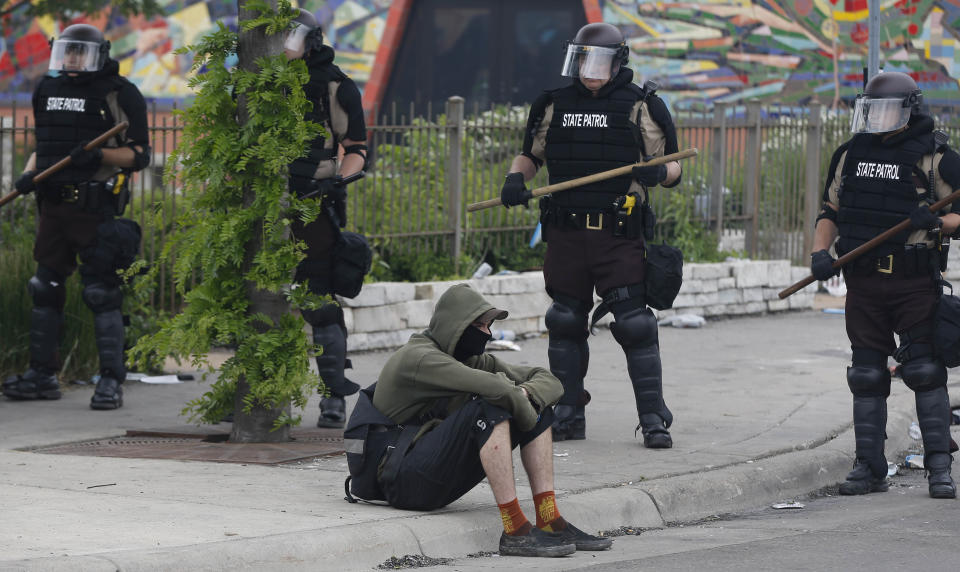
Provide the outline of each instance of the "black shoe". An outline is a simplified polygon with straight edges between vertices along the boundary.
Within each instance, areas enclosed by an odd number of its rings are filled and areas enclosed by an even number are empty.
[[[585,440],[585,418],[583,406],[565,405],[556,405],[554,409],[555,418],[551,428],[552,432],[553,441],[576,440]]]
[[[532,526],[530,531],[524,535],[509,535],[503,532],[499,544],[499,554],[506,556],[553,557],[565,556],[574,553],[577,549],[575,542],[563,538],[560,534],[546,532]]]
[[[330,397],[325,397],[320,400],[320,415],[317,423],[317,427],[326,428],[344,428],[346,416],[345,413],[345,401],[342,396],[334,395]]]
[[[123,395],[122,384],[114,378],[110,376],[101,376],[98,382],[90,403],[90,407],[95,410],[110,410],[117,409],[123,405]]]
[[[876,477],[873,473],[867,460],[858,458],[855,462],[854,468],[847,476],[845,482],[840,485],[839,492],[842,495],[861,495],[873,492],[884,492],[888,490],[889,484],[885,476],[880,477]]]
[[[930,497],[940,499],[952,499],[956,498],[956,487],[950,473],[952,459],[949,454],[939,453],[929,454],[925,463],[928,473],[928,488]]]
[[[672,448],[673,443],[672,438],[664,422],[659,415],[653,414],[643,414],[635,432],[642,430],[644,447],[652,449],[661,449]]]
[[[5,396],[14,400],[30,400],[39,399],[56,400],[61,398],[61,393],[59,389],[59,383],[54,373],[48,373],[30,368],[23,374],[8,377],[2,384],[2,391]]]
[[[589,535],[568,522],[564,521],[566,527],[556,532],[564,539],[575,544],[577,551],[597,551],[610,549],[614,540],[606,537]]]

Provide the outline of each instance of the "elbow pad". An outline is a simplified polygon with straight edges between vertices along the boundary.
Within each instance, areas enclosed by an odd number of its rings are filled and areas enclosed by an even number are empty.
[[[359,155],[364,159],[364,163],[363,167],[365,170],[368,164],[367,157],[368,146],[364,144],[355,144],[344,147],[344,157],[348,154],[355,154]]]
[[[815,221],[815,227],[821,219],[826,219],[831,221],[836,225],[838,216],[838,212],[824,202],[820,212]]]
[[[134,145],[129,145],[129,147],[134,153],[134,161],[133,170],[139,171],[149,166],[151,159],[151,148],[147,145],[143,145],[143,150],[139,152]]]

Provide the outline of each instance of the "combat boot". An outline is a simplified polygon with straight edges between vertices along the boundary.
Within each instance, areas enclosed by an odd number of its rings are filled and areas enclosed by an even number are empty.
[[[346,416],[345,411],[346,406],[344,396],[333,394],[329,397],[322,397],[320,403],[320,415],[317,423],[317,427],[326,428],[344,428]]]
[[[30,400],[39,399],[56,400],[62,398],[58,380],[55,373],[31,367],[22,375],[9,376],[2,384],[2,391],[5,396],[14,400]]]
[[[951,499],[956,498],[956,487],[951,475],[952,455],[943,453],[934,453],[927,456],[925,460],[925,467],[928,472],[928,488],[930,497],[940,499]]]
[[[110,410],[117,409],[123,405],[123,395],[122,384],[113,377],[108,375],[102,375],[98,382],[90,403],[91,409],[98,410]]]
[[[555,418],[552,427],[553,441],[576,440],[585,440],[585,406],[567,405],[560,404],[554,407]]]
[[[888,490],[889,484],[885,475],[878,477],[874,473],[869,462],[865,459],[858,458],[855,462],[853,470],[847,476],[845,482],[840,485],[839,492],[842,495],[861,495],[873,492],[884,492]]]
[[[640,416],[640,422],[635,430],[635,433],[642,430],[644,446],[647,448],[656,449],[672,448],[673,442],[670,434],[666,427],[666,423],[659,415],[652,413],[648,413]]]

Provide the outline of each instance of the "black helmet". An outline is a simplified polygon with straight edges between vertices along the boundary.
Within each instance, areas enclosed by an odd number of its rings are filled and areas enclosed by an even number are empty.
[[[857,98],[854,111],[851,128],[854,133],[884,133],[894,131],[908,124],[911,114],[919,114],[922,101],[922,93],[917,84],[908,74],[899,72],[881,72],[873,77],[866,85],[863,93]]]
[[[568,77],[580,77],[598,79],[605,79],[611,77],[617,68],[627,63],[629,51],[626,45],[623,35],[617,27],[607,23],[592,23],[584,26],[578,31],[574,39],[566,45],[566,56],[561,74]]]
[[[74,24],[63,30],[59,38],[51,41],[50,71],[60,71],[74,73],[95,72],[101,70],[109,57],[110,42],[104,39],[103,34],[96,27],[86,24]]]
[[[322,31],[314,15],[300,7],[299,14],[291,21],[292,27],[287,33],[284,43],[284,49],[293,52],[307,52],[318,49],[322,46]]]

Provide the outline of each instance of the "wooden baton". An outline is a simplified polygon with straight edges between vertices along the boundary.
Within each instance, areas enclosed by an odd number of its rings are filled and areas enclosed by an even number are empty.
[[[594,174],[534,189],[530,193],[532,198],[538,197],[569,189],[629,174],[635,166],[654,166],[695,156],[699,153],[696,148],[690,148],[679,152],[652,159],[646,162],[641,162]],[[466,208],[467,213],[502,205],[500,197],[470,204]]]
[[[907,230],[911,227],[910,219],[906,219],[835,260],[832,265],[833,269],[838,269],[858,258],[868,251],[878,246],[900,232]],[[812,274],[780,292],[778,295],[780,299],[784,299],[817,280]],[[931,212],[938,211],[960,199],[960,190],[957,190],[947,197],[929,206]]]
[[[128,122],[121,122],[89,142],[84,147],[85,150],[90,151],[103,145],[112,137],[118,134],[129,126]],[[33,182],[40,182],[45,179],[66,167],[71,163],[71,157],[68,155],[35,176]],[[19,190],[0,198],[0,207],[20,196]]]

